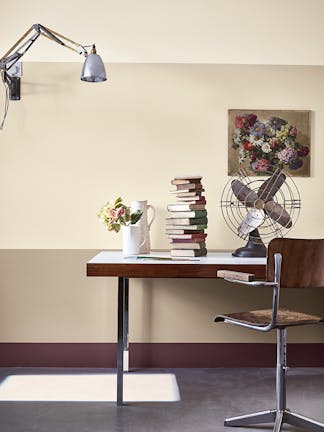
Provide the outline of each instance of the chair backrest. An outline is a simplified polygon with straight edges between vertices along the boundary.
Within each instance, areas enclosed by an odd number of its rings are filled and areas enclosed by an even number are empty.
[[[280,284],[282,288],[307,288],[324,287],[324,239],[316,239],[314,240],[304,239],[276,238],[271,241],[268,246],[267,271],[267,281],[274,281],[274,253],[281,253],[282,257],[281,277]]]

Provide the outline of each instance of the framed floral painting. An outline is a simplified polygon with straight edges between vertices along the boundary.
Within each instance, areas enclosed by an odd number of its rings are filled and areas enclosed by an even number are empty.
[[[236,175],[240,168],[245,168],[250,176],[268,173],[278,167],[292,176],[310,176],[310,127],[311,111],[293,110],[233,110],[228,111],[229,126],[228,149],[228,175]]]

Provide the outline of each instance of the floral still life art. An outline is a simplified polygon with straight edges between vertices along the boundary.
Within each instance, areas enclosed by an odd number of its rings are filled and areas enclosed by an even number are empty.
[[[262,175],[271,173],[273,169],[279,168],[293,176],[310,176],[310,111],[284,110],[229,110],[229,140],[228,175],[235,175],[241,168],[245,168],[250,176]]]
[[[130,207],[125,205],[122,201],[121,196],[106,203],[99,211],[97,215],[102,222],[107,227],[108,231],[112,231],[119,232],[122,226],[127,226],[136,224],[140,219],[142,215],[142,211],[138,210],[132,213]]]

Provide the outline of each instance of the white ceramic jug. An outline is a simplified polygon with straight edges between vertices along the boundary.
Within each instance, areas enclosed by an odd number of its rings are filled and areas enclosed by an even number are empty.
[[[144,238],[141,234],[140,226],[129,224],[131,225],[126,226],[122,226],[122,231],[123,253],[123,257],[126,258],[134,256],[140,254],[140,249],[144,242]]]
[[[152,205],[148,205],[147,200],[140,201],[131,201],[131,211],[134,212],[140,209],[143,213],[142,216],[135,226],[140,226],[141,235],[141,239],[144,239],[142,244],[140,248],[140,253],[149,253],[151,248],[150,239],[150,228],[155,218],[155,209]],[[148,210],[151,210],[152,214],[150,221],[148,221]]]

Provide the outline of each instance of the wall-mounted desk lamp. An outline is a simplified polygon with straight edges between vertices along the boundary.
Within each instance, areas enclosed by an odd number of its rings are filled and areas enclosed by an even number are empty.
[[[6,99],[3,119],[0,126],[2,130],[8,109],[9,100],[20,100],[20,87],[21,63],[17,63],[33,44],[37,39],[41,35],[59,44],[76,52],[81,55],[85,56],[85,60],[81,74],[81,80],[89,82],[101,82],[106,80],[106,73],[104,64],[101,58],[96,52],[95,45],[88,45],[84,46],[54,31],[47,28],[40,24],[33,24],[27,31],[4,55],[0,60],[0,69],[2,78],[6,91]],[[91,47],[90,53],[86,50]]]

